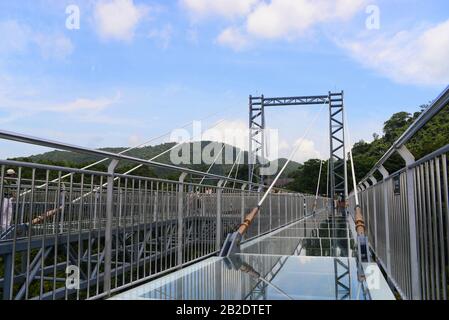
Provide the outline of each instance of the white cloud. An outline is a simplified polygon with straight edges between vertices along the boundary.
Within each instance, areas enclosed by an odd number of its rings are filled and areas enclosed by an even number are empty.
[[[78,98],[70,102],[60,104],[56,104],[47,108],[42,108],[41,111],[47,111],[67,113],[76,112],[84,112],[95,113],[103,110],[119,102],[121,98],[120,91],[112,98],[94,98],[96,99]]]
[[[35,36],[35,43],[39,46],[42,57],[49,59],[54,58],[59,59],[63,59],[68,56],[73,52],[74,48],[73,44],[72,44],[71,40],[63,35],[55,35],[51,36],[40,34]]]
[[[131,146],[137,146],[142,144],[143,142],[144,144],[144,139],[140,136],[135,134],[128,136],[128,145]]]
[[[295,147],[299,145],[299,149],[298,150],[295,154],[293,158],[293,160],[297,162],[302,163],[310,159],[321,159],[322,157],[319,151],[316,149],[315,144],[312,140],[306,139],[300,139],[295,142]]]
[[[169,23],[162,28],[160,29],[152,29],[148,35],[149,38],[155,40],[161,48],[165,49],[169,46],[171,39],[173,35],[173,28]]]
[[[213,16],[221,16],[227,18],[232,18],[236,17],[243,16],[249,13],[252,8],[255,4],[260,2],[260,0],[181,0],[181,4],[188,10],[192,17],[196,19],[208,17]]]
[[[269,160],[274,160],[280,158],[288,158],[293,150],[293,148],[299,145],[299,149],[294,156],[293,160],[301,163],[312,158],[322,158],[321,154],[317,149],[314,142],[308,139],[301,139],[291,142],[279,136],[279,131],[268,127],[266,134],[266,140],[267,146],[266,151],[266,155]],[[225,121],[220,121],[218,125],[204,132],[201,138],[195,137],[195,141],[201,140],[206,141],[224,142],[246,151],[248,150],[249,132],[247,122],[240,120],[223,120]]]
[[[247,19],[246,25],[248,33],[259,38],[278,39],[289,39],[301,36],[312,27],[319,24],[340,21],[344,21],[350,18],[363,8],[365,0],[337,0],[333,1],[323,0],[273,0],[269,3],[262,3],[256,7],[254,11],[250,13]]]
[[[31,32],[30,27],[20,24],[14,20],[9,20],[5,21],[0,21],[0,34],[2,35],[0,38],[0,53],[16,53],[25,51],[29,43],[29,36]]]
[[[43,97],[45,89],[39,86],[34,83],[30,84],[29,81],[24,81],[12,77],[2,76],[0,79],[0,111],[6,113],[2,117],[2,123],[10,123],[46,112],[64,114],[80,119],[97,120],[103,120],[104,116],[100,118],[95,116],[99,112],[104,110],[120,102],[122,93],[118,92],[112,97],[102,97],[86,98],[82,97],[67,101],[59,102],[55,102],[48,98]]]
[[[147,6],[134,4],[133,0],[101,0],[96,4],[94,16],[96,23],[97,31],[102,38],[123,41],[131,41],[133,38],[137,27],[139,23],[147,14],[149,9]]]
[[[252,40],[263,39],[280,40],[289,40],[304,36],[316,26],[330,23],[346,21],[362,10],[368,0],[273,0],[269,1],[255,0],[217,0],[213,1],[205,0],[182,0],[181,2],[195,18],[214,16],[221,16],[227,18],[237,17],[242,19],[234,19],[232,24],[226,27],[217,38],[217,43],[238,50],[246,49]]]
[[[218,36],[217,41],[220,45],[226,46],[230,47],[235,50],[238,51],[248,48],[249,44],[249,40],[239,29],[232,27],[226,29]]]
[[[354,58],[364,65],[400,83],[406,83],[430,85],[436,85],[447,84],[449,80],[449,20],[440,24],[423,30],[403,31],[396,33],[393,37],[379,36],[360,40],[340,42],[340,45],[346,49]]]
[[[248,141],[249,139],[247,123],[241,120],[220,120],[219,124],[210,129],[204,131],[201,138],[196,140],[210,141],[223,142],[237,147],[241,149],[248,150]]]
[[[52,33],[36,31],[31,27],[26,24],[13,20],[8,20],[0,22],[0,34],[2,35],[0,38],[0,54],[10,55],[15,54],[22,54],[26,53],[34,47],[38,49],[42,57],[46,59],[63,59],[72,54],[74,46],[69,38],[62,34],[58,33]]]

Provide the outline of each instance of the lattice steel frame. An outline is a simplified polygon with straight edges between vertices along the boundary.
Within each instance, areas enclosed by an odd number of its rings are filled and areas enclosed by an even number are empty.
[[[265,112],[265,107],[297,106],[318,105],[329,104],[329,110],[330,157],[329,161],[330,173],[330,198],[335,199],[341,192],[345,200],[348,194],[346,157],[345,142],[344,117],[344,91],[335,93],[329,92],[328,95],[268,98],[263,96],[257,97],[249,96],[249,152],[248,159],[254,160],[249,162],[249,181],[263,183],[263,178],[258,171],[261,166],[257,158],[265,156],[265,140],[264,133],[266,121]],[[332,212],[335,212],[335,204],[332,200]],[[258,181],[254,181],[256,177]]]
[[[329,125],[330,135],[330,194],[334,200],[340,193],[345,201],[348,195],[347,180],[346,152],[345,145],[344,113],[344,95],[343,91],[339,93],[333,93],[329,92],[329,117],[330,121]],[[335,212],[335,204],[332,200],[333,212]]]

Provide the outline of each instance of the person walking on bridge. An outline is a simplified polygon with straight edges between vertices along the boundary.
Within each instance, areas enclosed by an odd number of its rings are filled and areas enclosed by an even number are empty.
[[[13,201],[15,196],[14,187],[15,189],[14,183],[15,185],[16,174],[13,169],[8,169],[4,178],[2,182],[3,190],[3,197],[1,205],[2,206],[1,215],[1,233],[6,232],[11,225],[11,223],[13,212]]]

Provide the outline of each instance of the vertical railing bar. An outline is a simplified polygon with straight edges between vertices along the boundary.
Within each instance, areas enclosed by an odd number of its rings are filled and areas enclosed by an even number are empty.
[[[144,232],[142,245],[143,249],[143,278],[147,278],[147,264],[146,253],[148,228],[147,227],[147,207],[149,198],[148,189],[148,182],[149,181],[145,180],[144,185],[144,194],[142,211],[143,217]]]
[[[57,190],[55,193],[56,200],[55,201],[55,208],[56,212],[53,221],[54,225],[53,226],[55,241],[54,247],[55,247],[54,251],[54,255],[53,278],[53,286],[52,299],[55,300],[56,288],[57,267],[58,261],[58,244],[59,226],[58,228],[60,201],[59,191],[61,188],[61,171],[58,171],[58,177]]]
[[[424,264],[425,258],[424,251],[423,220],[422,202],[421,193],[421,188],[420,169],[418,166],[415,170],[415,179],[416,183],[415,192],[416,212],[417,218],[417,229],[419,232],[419,244],[420,260],[421,280],[422,286],[421,284],[422,297],[426,297],[425,276],[425,271]]]
[[[73,211],[69,210],[68,224],[67,228],[66,243],[66,259],[65,263],[67,268],[69,267],[70,263],[69,259],[70,255],[70,249],[71,241],[70,243],[71,228],[72,216],[72,212]],[[66,184],[62,183],[63,190],[59,190],[61,199],[65,198],[65,185]],[[72,184],[70,187],[69,196],[69,206],[71,206],[72,198],[72,186],[73,188]],[[65,286],[64,291],[65,299],[68,300],[68,290],[67,286]],[[65,207],[65,199],[64,201],[60,201],[62,202],[62,206]],[[64,216],[60,218],[64,219],[65,215]],[[81,210],[81,206],[80,204],[80,208]],[[81,193],[82,195],[82,190]]]
[[[102,228],[102,224],[103,216],[102,218],[103,206],[103,194],[104,190],[103,185],[103,176],[100,177],[99,196],[98,205],[99,209],[97,212],[96,220],[97,230],[97,243],[96,276],[96,295],[98,295],[100,290],[100,274],[101,270],[100,268],[101,250]]]
[[[431,299],[434,300],[435,298],[435,277],[433,261],[434,261],[433,245],[432,232],[431,201],[430,188],[430,184],[429,163],[427,162],[425,163],[426,183],[426,196],[427,210],[428,234],[430,254],[430,269],[431,291]]]
[[[117,208],[115,216],[115,278],[115,288],[118,288],[119,274],[118,272],[121,268],[121,272],[125,273],[125,264],[120,264],[119,260],[120,242],[119,238],[120,234],[121,221],[122,215],[123,197],[121,189],[121,181],[122,181],[121,177],[118,177],[117,182]]]
[[[123,230],[122,235],[122,264],[123,268],[122,277],[122,284],[123,286],[126,282],[126,278],[127,272],[125,271],[127,267],[126,256],[127,248],[127,244],[126,229],[128,225],[127,220],[128,215],[127,215],[128,193],[128,178],[125,178],[124,180],[123,205],[123,210],[121,218],[122,220],[123,226],[121,226],[122,230]]]
[[[448,261],[446,262],[448,266],[449,264],[449,199],[448,180],[447,159],[447,158],[446,154],[442,154],[442,160],[443,166],[442,164],[443,173],[442,171],[443,177],[444,192],[445,198],[444,196],[445,208],[445,213],[446,229],[446,233],[447,245],[446,243],[447,252],[446,257],[447,255]],[[447,284],[445,287],[446,291],[446,296],[448,293],[448,288]]]
[[[435,184],[435,165],[434,160],[430,160],[431,185],[431,199],[433,218],[432,216],[433,226],[433,230],[434,252],[435,276],[435,281],[436,299],[439,300],[440,296],[440,274],[438,256],[438,243],[437,220],[437,214]]]
[[[34,167],[32,170],[31,192],[30,195],[29,214],[28,223],[29,221],[29,226],[27,244],[27,248],[26,275],[25,299],[28,300],[29,296],[29,287],[31,283],[32,279],[30,279],[30,274],[31,252],[31,246],[32,232],[33,230],[31,222],[33,218],[32,216],[33,212],[33,208],[35,192],[34,188],[35,184],[35,174],[36,170]],[[44,257],[44,253],[42,248],[42,254]]]
[[[82,251],[84,248],[82,237],[82,233],[85,232],[83,225],[83,223],[86,217],[84,216],[85,211],[85,207],[84,202],[87,201],[88,206],[87,211],[91,207],[91,203],[90,203],[82,197],[79,204],[81,208],[79,211],[79,215],[77,220],[78,236],[77,260],[78,270],[82,271],[81,259],[82,261]],[[84,194],[85,177],[84,173],[81,174],[80,193]],[[71,212],[74,211],[72,200],[72,195],[70,195],[69,210],[69,215],[71,215]],[[73,174],[70,177],[70,193],[72,193],[74,181],[73,180]],[[80,290],[77,290],[77,300],[80,300]],[[92,189],[88,191],[92,192]]]
[[[88,230],[87,245],[87,286],[86,291],[87,299],[91,298],[90,297],[91,277],[91,267],[92,243],[92,239],[93,225],[95,216],[96,204],[96,194],[94,191],[95,186],[94,183],[94,175],[91,175],[90,182],[90,201],[91,205],[89,209],[89,213],[87,229]]]
[[[49,195],[48,197],[49,186],[48,181],[49,183],[49,174],[50,174],[49,170],[45,170],[46,178],[45,183],[46,181],[45,188],[44,207],[44,211],[42,212],[48,212],[48,207]],[[44,288],[44,277],[45,261],[45,257],[43,257],[41,261],[40,280],[40,287],[39,296],[40,300],[42,299]],[[47,219],[46,215],[44,215],[43,219],[43,223],[42,248],[46,249],[45,243],[46,245],[47,227]]]
[[[441,184],[441,175],[440,158],[436,156],[436,172],[437,176],[436,183],[437,183],[436,187],[437,193],[438,211],[438,219],[439,241],[440,256],[441,268],[441,279],[442,299],[447,301],[446,286],[447,286],[446,279],[446,272],[445,268],[446,268],[445,262],[446,260],[444,243],[445,245],[444,236],[444,231],[443,210],[442,200],[441,189],[442,191]]]
[[[423,232],[424,236],[425,260],[426,286],[426,295],[427,299],[431,299],[431,290],[430,285],[431,281],[430,277],[430,273],[429,256],[430,256],[428,243],[429,243],[428,235],[429,237],[428,228],[428,219],[427,196],[426,186],[425,181],[426,181],[425,176],[425,166],[424,164],[419,167],[420,171],[420,176],[422,189],[421,190],[423,203],[422,207],[423,213]]]

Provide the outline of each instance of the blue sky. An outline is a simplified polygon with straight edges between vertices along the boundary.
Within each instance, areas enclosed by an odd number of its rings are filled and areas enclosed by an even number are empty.
[[[244,128],[247,122],[248,95],[284,96],[325,94],[330,90],[345,90],[346,105],[352,140],[370,139],[373,132],[380,132],[383,123],[394,111],[416,111],[418,106],[435,98],[449,83],[449,2],[443,1],[391,0],[387,1],[343,0],[191,0],[155,1],[133,0],[23,0],[19,1],[3,0],[0,5],[0,124],[2,129],[92,147],[133,145],[194,120],[203,120],[204,128],[223,118],[222,127]],[[268,126],[279,130],[285,154],[302,134],[318,109],[313,108],[287,108],[268,112]],[[323,157],[327,155],[327,119],[324,112],[296,159],[301,161],[313,156]],[[2,142],[1,158],[42,151],[21,145]],[[66,7],[75,4],[80,10],[80,28],[71,30],[66,28]],[[367,28],[366,21],[373,15],[373,4],[379,11],[379,28]]]

